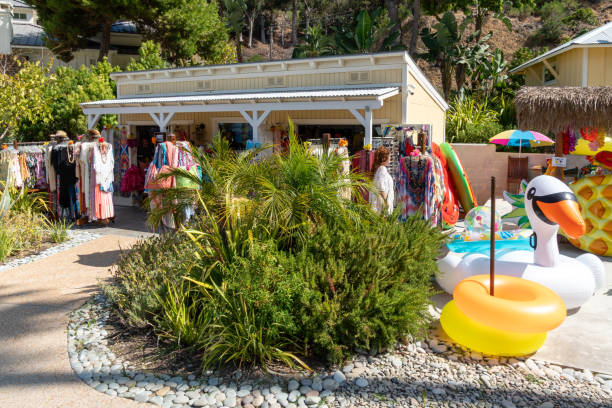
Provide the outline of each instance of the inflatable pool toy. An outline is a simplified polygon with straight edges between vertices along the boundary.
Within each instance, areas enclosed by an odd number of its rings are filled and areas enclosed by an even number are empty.
[[[436,143],[433,143],[433,153],[440,161],[443,171],[444,185],[445,187],[443,195],[443,200],[441,208],[441,214],[443,223],[445,227],[451,227],[455,225],[459,218],[459,213],[458,198],[451,182],[451,181],[446,160],[439,147]]]
[[[604,143],[596,149],[592,149],[591,142],[583,138],[578,138],[576,144],[575,149],[569,151],[569,154],[574,155],[578,155],[595,156],[597,153],[606,151],[607,152],[612,152],[612,137],[609,135],[604,135]]]
[[[465,216],[465,227],[468,232],[474,232],[478,233],[489,232],[491,231],[491,208],[487,206],[478,206],[471,209]],[[500,229],[501,221],[501,217],[497,211],[495,213],[495,226],[494,230],[497,231]]]
[[[490,232],[475,232],[463,231],[465,232],[449,234],[449,241],[446,245],[449,250],[455,253],[475,253],[490,254]],[[522,230],[500,231],[495,232],[495,248],[497,256],[501,256],[510,251],[522,250],[529,251],[533,251],[530,245],[530,238],[533,234],[533,231],[529,229],[520,229]]]
[[[548,288],[527,280],[509,276],[495,276],[495,296],[489,295],[490,287],[489,275],[477,275],[465,279],[458,284],[453,294],[454,299],[443,308],[440,319],[442,327],[449,337],[458,343],[471,349],[485,354],[501,356],[518,356],[533,353],[544,344],[547,332],[559,326],[566,318],[566,308],[561,298]]]
[[[568,187],[558,179],[548,176],[538,176],[528,184],[525,199],[526,212],[533,229],[533,235],[530,240],[535,251],[516,250],[508,252],[496,259],[495,268],[497,274],[519,277],[538,283],[551,289],[561,297],[568,309],[579,307],[604,285],[604,265],[594,254],[585,254],[572,258],[559,254],[556,236],[560,226],[572,239],[577,239],[585,233],[586,225],[581,215],[576,197]],[[447,256],[438,261],[438,266],[441,273],[436,277],[438,283],[447,293],[452,293],[459,282],[468,277],[489,272],[489,257],[482,254],[467,254],[463,258],[451,251]]]
[[[569,241],[578,248],[598,255],[607,256],[612,256],[612,175],[605,176],[590,176],[581,178],[569,184],[569,186],[576,196],[581,208],[581,214],[585,220],[586,230],[585,234],[578,238],[573,238],[569,237]]]
[[[527,180],[522,180],[520,184],[519,194],[512,194],[506,191],[503,192],[504,200],[512,205],[512,211],[506,214],[502,215],[502,220],[513,223],[519,227],[517,228],[526,229],[531,228],[524,204],[524,195],[527,184]]]
[[[440,149],[447,162],[449,172],[456,192],[464,211],[467,212],[478,205],[470,183],[467,175],[457,154],[452,146],[446,142],[441,144],[440,145]]]

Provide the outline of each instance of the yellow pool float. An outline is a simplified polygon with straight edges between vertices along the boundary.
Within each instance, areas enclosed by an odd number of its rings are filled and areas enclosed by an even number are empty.
[[[465,279],[458,284],[453,293],[454,300],[448,303],[443,309],[440,319],[442,327],[449,337],[458,343],[471,349],[488,355],[509,356],[517,356],[531,354],[541,347],[546,340],[547,332],[559,326],[566,318],[566,308],[562,299],[553,291],[535,282],[507,275],[499,275],[495,277],[495,296],[490,295],[490,283],[488,275],[476,275]]]

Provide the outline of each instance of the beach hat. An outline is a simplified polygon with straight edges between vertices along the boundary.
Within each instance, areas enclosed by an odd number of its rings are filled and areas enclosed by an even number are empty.
[[[59,130],[54,134],[50,136],[61,137],[69,138],[66,132],[62,130]]]

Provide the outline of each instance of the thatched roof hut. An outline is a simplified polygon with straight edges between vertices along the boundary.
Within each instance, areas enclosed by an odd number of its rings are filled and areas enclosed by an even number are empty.
[[[546,132],[553,132],[557,134],[566,130],[570,126],[574,128],[606,128],[608,133],[612,133],[612,87],[523,87],[516,93],[515,104],[519,129]]]

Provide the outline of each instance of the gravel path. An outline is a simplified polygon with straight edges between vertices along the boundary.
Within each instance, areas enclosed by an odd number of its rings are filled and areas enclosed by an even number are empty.
[[[557,366],[533,359],[487,358],[478,353],[471,353],[435,337],[426,342],[413,342],[399,346],[391,353],[374,356],[358,355],[339,370],[323,372],[289,380],[271,376],[256,383],[241,380],[242,373],[238,370],[232,377],[220,378],[213,371],[200,378],[192,376],[185,378],[161,374],[135,372],[128,362],[115,355],[107,346],[105,325],[110,313],[110,305],[103,296],[97,295],[90,301],[71,314],[68,330],[68,350],[71,366],[81,379],[99,392],[168,408],[213,407],[277,408],[282,407],[417,407],[421,406],[484,407],[537,407],[542,408],[565,407],[612,407],[612,376]]]
[[[0,272],[47,257],[66,250],[77,246],[81,244],[100,237],[101,235],[96,233],[79,230],[69,230],[67,231],[69,238],[66,242],[52,246],[42,251],[25,257],[13,259],[3,264],[0,264]]]

